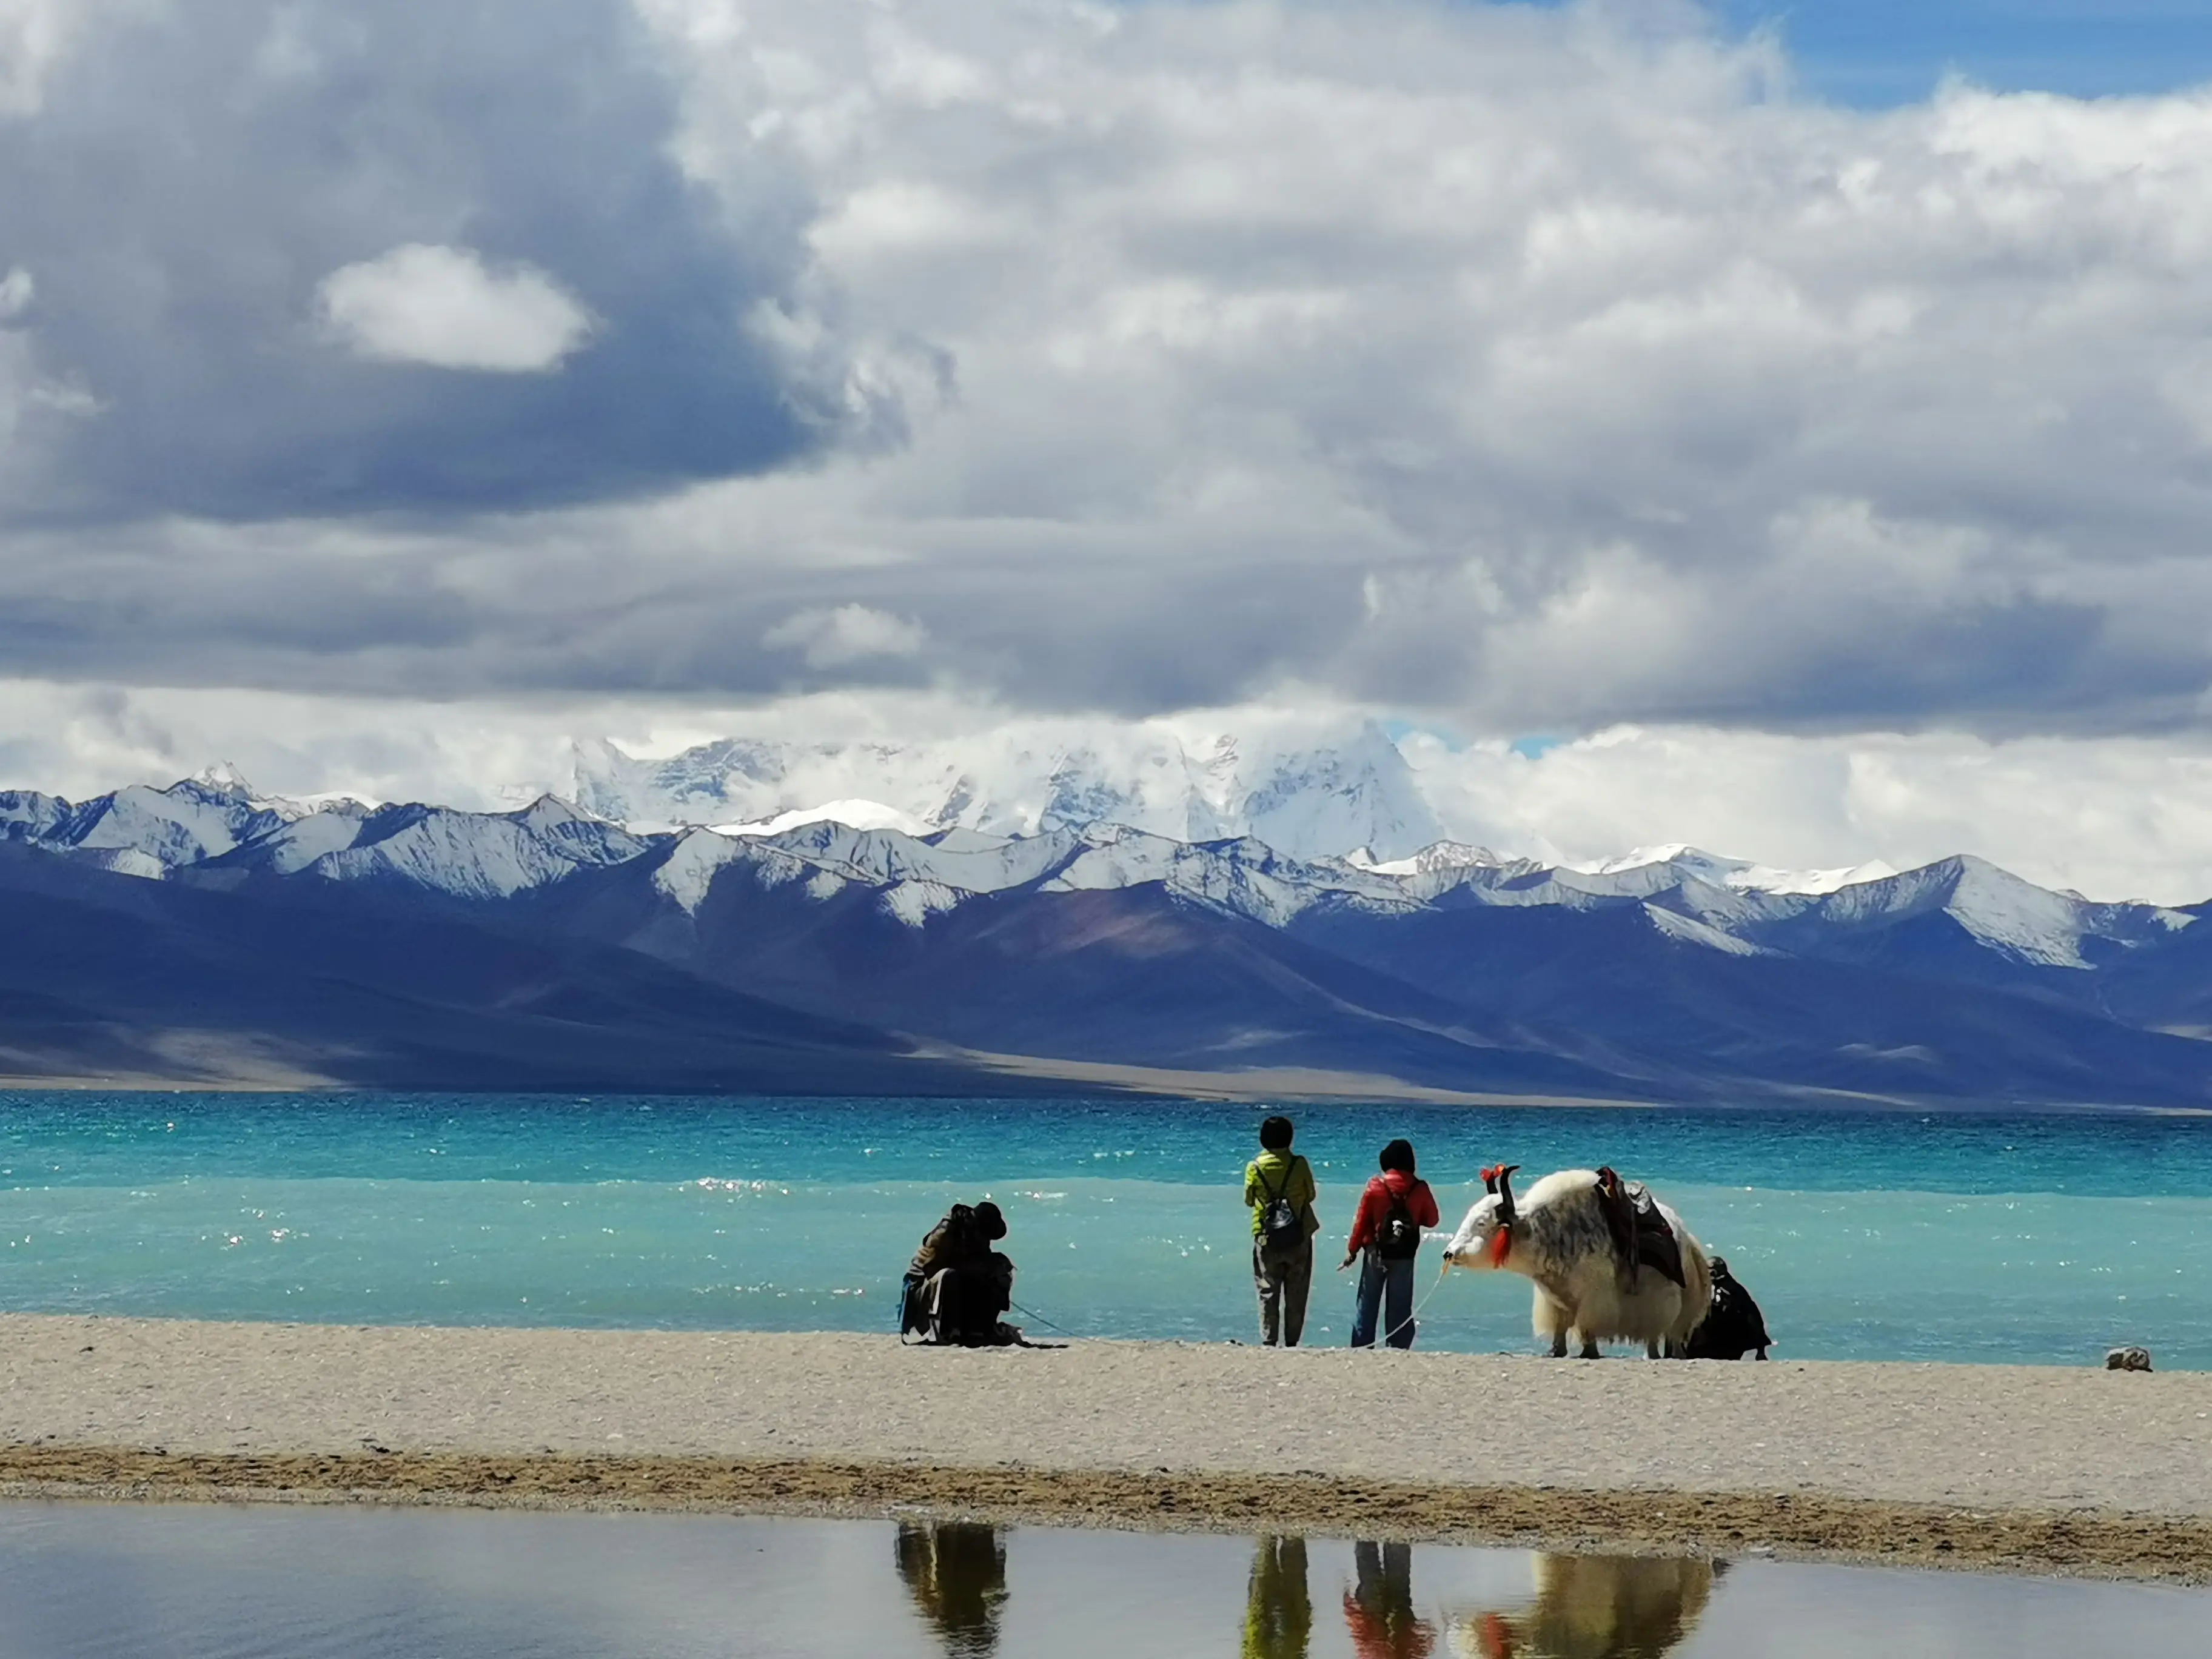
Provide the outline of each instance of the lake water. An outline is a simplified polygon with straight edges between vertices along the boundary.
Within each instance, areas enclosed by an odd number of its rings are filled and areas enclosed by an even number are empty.
[[[289,1659],[2080,1659],[2082,1655],[2202,1656],[2212,1595],[2201,1591],[1740,1561],[1731,1564],[1349,1542],[1157,1535],[885,1522],[322,1508],[0,1503],[0,1654],[8,1659],[285,1655]]]
[[[1024,1323],[1088,1335],[1250,1340],[1249,1224],[1237,1188],[1262,1109],[1185,1102],[971,1102],[0,1093],[0,1306],[21,1310],[273,1320],[787,1329],[889,1329],[899,1277],[920,1237],[951,1200],[994,1197],[1008,1212]],[[1297,1108],[1298,1143],[1322,1179],[1322,1256],[1308,1340],[1341,1342],[1349,1326],[1351,1279],[1327,1271],[1382,1141],[1409,1136],[1450,1224],[1480,1191],[1475,1171],[1499,1159],[1542,1170],[1605,1162],[1651,1182],[1760,1298],[1783,1357],[2086,1363],[2123,1340],[2150,1346],[2161,1366],[2212,1367],[2212,1120],[2185,1117],[1346,1108]],[[1528,1349],[1528,1287],[1515,1278],[1453,1275],[1423,1307],[1421,1346]]]

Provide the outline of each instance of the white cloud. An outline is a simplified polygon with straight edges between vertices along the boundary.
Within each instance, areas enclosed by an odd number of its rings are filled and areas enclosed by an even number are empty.
[[[1431,769],[1455,829],[1506,846],[1592,858],[1671,839],[1794,866],[1978,851],[2042,880],[2171,899],[2212,893],[2204,766],[2212,696],[2212,92],[2087,101],[1948,87],[1924,105],[1869,114],[1796,99],[1779,46],[1730,40],[1688,4],[1496,6],[1384,0],[1116,6],[976,0],[637,0],[682,95],[679,127],[636,126],[742,229],[811,259],[790,282],[699,283],[714,298],[673,341],[752,339],[840,454],[648,499],[502,516],[251,523],[240,517],[8,532],[0,588],[16,670],[76,681],[250,683],[234,708],[321,708],[310,690],[393,698],[392,793],[450,791],[466,769],[420,746],[437,696],[493,732],[630,732],[594,699],[662,690],[653,722],[701,736],[835,720],[823,702],[770,702],[796,671],[817,689],[926,678],[938,691],[869,705],[866,730],[1130,716],[1271,704],[1319,720],[1377,709],[1479,738]],[[590,341],[583,306],[540,271],[415,243],[325,283],[325,319],[356,350],[511,371],[552,367]],[[465,176],[400,189],[378,232],[297,268],[479,222]],[[541,254],[608,312],[605,346],[547,389],[581,383],[636,326],[573,244]],[[0,363],[0,407],[64,376],[41,340]],[[1585,734],[1532,763],[1504,745],[1517,733]],[[611,489],[733,470],[648,471],[630,456]],[[127,417],[131,364],[83,383]],[[64,292],[59,265],[9,246],[46,283],[40,318]],[[179,760],[237,752],[234,714]],[[355,753],[368,727],[295,715]],[[664,449],[708,421],[643,426],[622,409]]]
[[[100,8],[100,0],[0,0],[0,118],[34,116],[42,106],[46,79],[89,15]]]
[[[36,285],[31,272],[18,264],[10,268],[3,277],[0,277],[0,325],[13,321],[27,310],[35,297]]]
[[[2130,738],[2022,738],[1998,744],[1954,732],[1790,736],[1681,726],[1615,728],[1528,756],[1497,741],[1453,748],[1419,732],[1401,744],[1440,816],[1462,837],[1542,857],[1595,860],[1637,846],[1679,842],[1794,868],[1840,868],[1877,859],[1903,869],[1961,852],[1979,854],[2052,889],[2074,888],[2098,899],[2194,903],[2212,896],[2212,739],[2198,735]]]
[[[551,371],[586,343],[593,327],[589,312],[546,274],[526,264],[491,270],[473,250],[410,243],[330,273],[317,290],[322,315],[339,337],[359,356],[453,369],[517,374]]]
[[[745,527],[744,563],[811,585],[809,609],[854,604],[912,618],[950,660],[1012,699],[1139,709],[1256,695],[1291,677],[1345,700],[1437,709],[1462,728],[1584,730],[1628,719],[1778,726],[1954,726],[1996,734],[2201,719],[2212,653],[2179,616],[2209,610],[2206,405],[2189,368],[2212,344],[2212,299],[2194,275],[2212,237],[2212,96],[2086,102],[1948,88],[1929,105],[1875,116],[1791,101],[1778,46],[1726,40],[1695,8],[1276,5],[1003,8],[937,0],[885,13],[862,0],[755,0],[738,28],[718,0],[648,0],[686,90],[679,154],[698,180],[737,199],[763,165],[796,168],[814,199],[812,307],[777,313],[781,335],[865,343],[851,386],[888,386],[905,447],[805,475],[700,492],[689,510]],[[941,366],[935,400],[890,366],[921,343]]]
[[[832,668],[875,659],[913,657],[921,652],[927,638],[927,631],[913,622],[859,605],[847,605],[830,609],[811,609],[797,612],[763,634],[763,643],[772,649],[800,651],[810,668]]]

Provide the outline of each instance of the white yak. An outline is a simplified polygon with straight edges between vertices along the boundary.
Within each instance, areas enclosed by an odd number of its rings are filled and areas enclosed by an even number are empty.
[[[1509,1182],[1517,1166],[1496,1166],[1483,1172],[1488,1194],[1472,1206],[1443,1256],[1445,1268],[1512,1271],[1534,1282],[1532,1326],[1556,1357],[1565,1357],[1572,1335],[1583,1358],[1597,1358],[1602,1340],[1641,1341],[1650,1358],[1680,1354],[1711,1304],[1712,1286],[1709,1261],[1701,1245],[1671,1208],[1622,1183],[1611,1170],[1569,1170],[1546,1176],[1516,1202]],[[1643,1209],[1640,1252],[1637,1211]],[[1679,1263],[1680,1283],[1667,1270]]]

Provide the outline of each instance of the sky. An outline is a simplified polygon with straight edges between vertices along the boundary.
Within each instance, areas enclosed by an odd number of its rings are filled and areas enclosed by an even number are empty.
[[[1589,857],[1672,840],[1795,866],[1977,853],[2098,897],[2212,896],[2212,9],[2173,0],[1567,3],[1387,0],[0,0],[0,781],[78,794],[233,760],[264,788],[489,803],[559,776],[569,738],[605,735],[656,751],[714,734],[936,738],[1014,721],[1393,724],[1475,837]]]
[[[2039,90],[2086,97],[2155,94],[2203,81],[2212,70],[2212,10],[2200,0],[1802,0],[1795,5],[1765,0],[1727,0],[1721,15],[1736,29],[1776,28],[1791,50],[1802,82],[1825,98],[1863,106],[1893,106],[1926,98],[1948,75],[1999,90]]]

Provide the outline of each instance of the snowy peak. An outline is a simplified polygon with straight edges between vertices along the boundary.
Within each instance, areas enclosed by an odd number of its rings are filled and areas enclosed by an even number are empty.
[[[724,835],[747,836],[774,836],[799,827],[826,822],[860,830],[890,830],[916,839],[933,835],[934,827],[924,820],[880,802],[858,799],[831,801],[816,807],[794,809],[758,823],[738,823],[710,826]]]
[[[1037,884],[1062,868],[1085,844],[1082,837],[1066,830],[1039,836],[994,838],[957,830],[924,838],[896,829],[860,829],[823,817],[772,833],[695,830],[678,836],[653,875],[657,888],[688,912],[697,912],[724,870],[740,870],[762,886],[779,886],[804,878],[812,896],[830,897],[854,884],[889,891],[911,885],[916,891],[891,908],[894,914],[914,926],[971,897]]]
[[[1031,836],[1110,821],[1194,845],[1249,834],[1295,857],[1328,858],[1364,847],[1379,859],[1407,857],[1443,835],[1402,754],[1380,727],[1369,724],[1340,742],[1302,747],[1221,734],[1192,740],[1164,729],[1142,728],[1110,749],[1046,730],[1011,730],[963,743],[805,744],[735,738],[719,739],[661,759],[633,757],[609,740],[574,744],[574,797],[586,811],[641,830],[733,825],[773,834],[830,804],[881,814],[860,826],[924,834],[955,828],[1003,836]]]
[[[1402,877],[1470,869],[1540,868],[1534,861],[1504,857],[1486,848],[1447,840],[1432,843],[1407,858],[1377,863],[1369,848],[1362,847],[1346,859],[1346,863],[1377,874]]]
[[[1680,843],[1639,848],[1611,860],[1563,866],[1577,873],[1602,877],[1633,875],[1656,871],[1744,891],[1819,895],[1892,877],[1899,873],[1880,860],[1846,868],[1802,871],[1784,870],[1741,859],[1719,856]]]
[[[53,841],[126,873],[155,877],[221,855],[282,827],[286,820],[234,784],[185,780],[163,789],[133,785],[86,804],[54,829]]]
[[[243,800],[252,801],[255,793],[240,769],[229,762],[218,762],[204,767],[177,787],[190,784],[212,794],[232,796]]]
[[[1380,727],[1370,722],[1348,744],[1276,757],[1242,805],[1242,823],[1247,833],[1303,857],[1327,856],[1360,848],[1383,857],[1402,856],[1443,841],[1443,828],[1428,805],[1404,757]]]
[[[380,809],[359,817],[343,812],[317,815],[295,831],[289,845],[304,851],[312,835],[321,834],[343,843],[296,867],[327,880],[392,882],[471,900],[502,898],[559,881],[584,868],[627,864],[647,852],[649,842],[616,825],[583,814],[568,803],[548,796],[513,814],[486,814],[416,806]]]
[[[1961,854],[1935,866],[1950,877],[1946,911],[1981,943],[2033,964],[2085,969],[2093,966],[2082,952],[2085,943],[2094,939],[2124,949],[2157,941],[2194,921],[2186,913],[2144,905],[2094,903],[2071,893],[2052,893],[1977,857]]]

